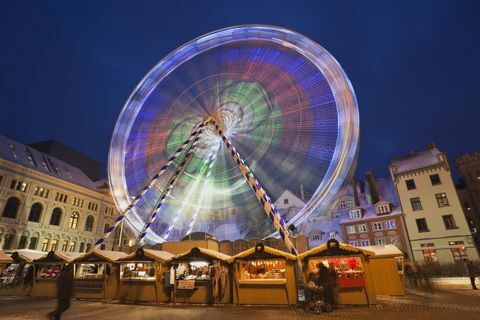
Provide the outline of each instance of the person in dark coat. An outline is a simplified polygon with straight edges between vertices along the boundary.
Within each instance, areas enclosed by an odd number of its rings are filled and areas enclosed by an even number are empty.
[[[319,272],[318,270],[319,276],[319,281],[318,285],[323,286],[324,290],[324,294],[325,302],[329,303],[332,307],[333,307],[335,303],[334,298],[334,294],[332,289],[331,278],[330,272],[328,267],[325,266],[325,264],[321,263],[317,265]]]
[[[61,314],[67,310],[70,306],[70,302],[73,292],[73,268],[72,264],[66,264],[60,273],[57,280],[57,297],[58,301],[56,310],[47,315],[52,319],[58,320],[61,319]]]
[[[478,290],[475,283],[475,278],[477,277],[477,273],[475,269],[475,267],[472,261],[471,260],[469,261],[464,260],[464,264],[467,276],[470,278],[471,285],[473,290]]]

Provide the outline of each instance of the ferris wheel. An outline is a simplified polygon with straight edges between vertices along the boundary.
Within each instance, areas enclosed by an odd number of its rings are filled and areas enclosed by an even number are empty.
[[[113,197],[122,213],[97,246],[124,220],[143,243],[156,243],[180,239],[195,231],[209,232],[219,240],[229,240],[267,237],[275,232],[284,239],[290,251],[296,252],[289,238],[289,225],[298,225],[320,206],[328,204],[354,168],[358,149],[359,124],[357,103],[353,89],[346,75],[336,60],[321,46],[304,36],[283,28],[260,25],[249,25],[226,28],[204,35],[178,48],[152,68],[130,95],[117,121],[111,142],[108,171]],[[286,222],[273,204],[285,190],[297,190],[301,184],[312,196],[307,204]]]

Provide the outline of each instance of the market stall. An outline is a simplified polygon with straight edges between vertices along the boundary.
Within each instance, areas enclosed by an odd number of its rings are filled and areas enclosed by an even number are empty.
[[[101,250],[93,250],[79,257],[73,261],[74,265],[74,297],[84,299],[117,299],[119,283],[119,265],[114,262],[119,259],[124,257],[128,254],[122,252]]]
[[[174,271],[175,283],[173,293],[173,302],[178,303],[207,304],[226,304],[231,302],[231,281],[229,275],[229,261],[232,257],[219,252],[209,249],[195,247],[184,253],[178,255],[171,261]]]
[[[233,262],[233,277],[234,281],[233,292],[233,303],[239,305],[296,305],[297,299],[294,266],[296,262],[296,257],[286,252],[271,248],[262,244],[257,244],[256,246],[240,253],[231,258],[230,262]]]
[[[26,296],[31,295],[34,272],[33,260],[45,255],[45,252],[26,249],[20,249],[16,250],[8,250],[3,253],[10,255],[11,262],[3,266],[0,271],[1,274],[0,279],[0,295],[11,296]]]
[[[404,253],[398,249],[395,245],[389,244],[390,245],[378,246],[369,246],[364,248],[374,253],[374,256],[370,257],[369,261],[374,284],[375,284],[375,290],[378,295],[405,295],[404,284]]]
[[[134,252],[122,258],[117,260],[120,270],[120,282],[118,294],[119,301],[140,302],[170,302],[170,288],[165,284],[169,279],[167,263],[174,257],[170,252],[139,248]]]
[[[35,269],[35,275],[32,292],[32,296],[43,297],[56,297],[57,293],[57,278],[64,265],[70,263],[75,259],[82,255],[82,253],[61,252],[57,251],[50,251],[48,254],[34,261]]]
[[[320,263],[336,271],[336,280],[339,304],[348,305],[365,305],[376,304],[376,292],[370,265],[370,257],[374,256],[373,252],[359,247],[355,247],[339,242],[335,239],[331,239],[326,243],[307,251],[299,255],[298,258],[303,264],[304,278],[308,279],[318,274]]]

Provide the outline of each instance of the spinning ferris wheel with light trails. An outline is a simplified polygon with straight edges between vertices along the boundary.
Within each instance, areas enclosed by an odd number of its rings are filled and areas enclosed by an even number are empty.
[[[338,63],[326,50],[305,36],[283,28],[260,25],[248,25],[225,28],[202,36],[182,46],[155,65],[130,95],[119,117],[113,134],[109,156],[109,181],[116,204],[122,213],[97,244],[97,248],[121,222],[125,221],[137,235],[140,243],[156,243],[177,240],[193,232],[208,232],[220,240],[263,238],[275,233],[284,239],[289,251],[297,253],[289,237],[288,226],[301,224],[317,207],[328,204],[355,167],[358,148],[359,120],[356,98],[348,78]],[[295,189],[301,184],[313,194],[309,202],[286,223],[273,204],[285,189]]]

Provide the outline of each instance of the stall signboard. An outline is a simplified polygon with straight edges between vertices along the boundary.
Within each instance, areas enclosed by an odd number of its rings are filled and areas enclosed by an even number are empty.
[[[195,280],[180,280],[179,279],[177,288],[179,289],[188,290],[193,290],[195,287]]]

